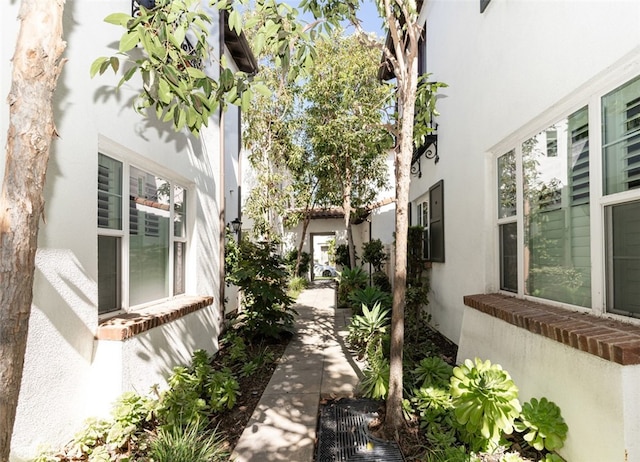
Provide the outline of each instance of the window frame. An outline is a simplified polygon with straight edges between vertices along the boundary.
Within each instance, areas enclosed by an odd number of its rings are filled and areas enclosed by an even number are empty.
[[[610,207],[630,202],[640,201],[640,188],[605,195],[604,186],[604,133],[603,98],[640,76],[640,56],[629,56],[608,72],[595,78],[571,94],[491,148],[493,185],[497,185],[498,179],[497,159],[511,150],[515,150],[517,166],[517,211],[516,215],[518,238],[518,294],[499,290],[497,292],[572,310],[607,318],[621,320],[628,323],[640,324],[640,319],[609,311],[608,301],[610,297],[609,279],[610,275],[607,259],[607,226],[606,209]],[[591,273],[591,307],[587,308],[526,295],[523,280],[525,259],[524,238],[523,193],[522,142],[543,131],[558,120],[569,116],[586,106],[588,113],[589,135],[589,193]],[[498,188],[494,186],[492,190],[492,210],[494,210],[494,285],[500,288],[500,224],[508,222],[513,218],[499,218],[498,213]]]
[[[143,308],[173,299],[187,293],[189,274],[187,261],[189,255],[191,236],[193,226],[189,212],[191,208],[188,204],[192,194],[189,182],[181,178],[167,169],[155,164],[115,143],[101,138],[97,151],[96,164],[100,154],[122,163],[122,193],[121,218],[121,230],[98,227],[96,211],[96,239],[100,236],[116,237],[120,239],[120,308],[100,313],[96,302],[99,319],[111,317],[120,313],[133,312]],[[130,219],[129,208],[131,167],[162,178],[170,184],[170,195],[169,218],[168,273],[167,278],[169,287],[168,296],[136,305],[130,305]],[[175,236],[174,227],[174,191],[176,186],[180,187],[185,191],[186,209],[184,228],[184,236]],[[174,245],[177,241],[184,245],[185,274],[183,283],[185,288],[183,293],[175,294]],[[97,284],[101,283],[97,277]]]

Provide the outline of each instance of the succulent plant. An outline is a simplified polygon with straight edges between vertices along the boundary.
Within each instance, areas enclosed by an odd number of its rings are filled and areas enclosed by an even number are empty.
[[[518,432],[526,432],[523,437],[531,446],[540,451],[544,449],[551,451],[562,447],[567,436],[568,428],[561,414],[560,408],[554,403],[543,397],[539,401],[535,398],[523,405],[521,414],[514,426]]]
[[[492,365],[489,360],[483,361],[477,358],[473,362],[468,359],[462,365],[455,368],[450,381],[456,419],[463,425],[469,434],[474,435],[479,432],[489,445],[497,446],[503,432],[507,434],[512,433],[514,420],[519,416],[521,408],[518,398],[518,390],[508,373],[499,364]]]

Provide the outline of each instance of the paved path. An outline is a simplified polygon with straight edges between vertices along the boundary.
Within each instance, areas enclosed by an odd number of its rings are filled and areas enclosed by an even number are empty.
[[[295,307],[299,314],[296,323],[296,334],[288,346],[248,424],[233,452],[231,460],[238,462],[286,461],[291,462],[313,462],[319,404],[321,399],[353,396],[359,379],[360,369],[345,347],[349,309],[335,309],[335,289],[324,282],[315,284],[301,294]]]

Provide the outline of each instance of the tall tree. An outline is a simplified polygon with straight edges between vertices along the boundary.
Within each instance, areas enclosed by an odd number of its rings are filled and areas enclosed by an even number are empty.
[[[380,60],[380,47],[370,47],[356,35],[344,36],[338,29],[329,40],[324,40],[316,44],[317,57],[303,93],[307,105],[305,117],[305,130],[315,163],[315,175],[319,180],[320,188],[334,203],[343,207],[348,239],[351,268],[356,266],[352,227],[352,218],[355,210],[373,201],[379,190],[386,187],[388,175],[386,161],[389,150],[392,146],[392,139],[385,127],[385,109],[390,105],[392,98],[390,87],[382,84],[376,78]]]
[[[4,462],[8,460],[24,362],[32,297],[38,230],[44,207],[43,191],[51,143],[56,134],[53,116],[52,98],[63,64],[61,57],[65,47],[62,37],[62,20],[64,0],[22,0],[19,14],[20,28],[13,60],[12,83],[9,97],[9,126],[7,136],[5,171],[0,199],[0,461]]]
[[[415,144],[422,143],[430,129],[426,124],[435,108],[435,93],[441,84],[428,82],[423,78],[420,86],[417,63],[419,40],[423,26],[419,19],[420,8],[423,3],[416,0],[376,0],[376,4],[387,29],[387,41],[381,52],[395,79],[396,100],[399,110],[394,124],[388,128],[395,138],[394,154],[396,198],[395,239],[395,264],[393,278],[393,300],[390,363],[390,386],[387,400],[384,426],[391,433],[396,432],[404,423],[402,407],[403,392],[402,367],[404,339],[404,313],[406,293],[408,212],[411,161]],[[324,17],[329,28],[336,27],[343,20],[349,20],[358,31],[362,27],[356,15],[361,2],[357,0],[303,0],[301,5],[318,18]],[[416,102],[420,105],[418,118],[416,118]],[[360,35],[363,40],[367,35]],[[369,41],[372,47],[377,46]]]

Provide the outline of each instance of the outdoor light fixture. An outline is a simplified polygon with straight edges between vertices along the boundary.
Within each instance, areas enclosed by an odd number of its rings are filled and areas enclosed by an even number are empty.
[[[239,218],[235,218],[235,219],[231,221],[230,226],[231,224],[231,228],[234,233],[237,234],[240,232],[242,223],[240,219]]]

